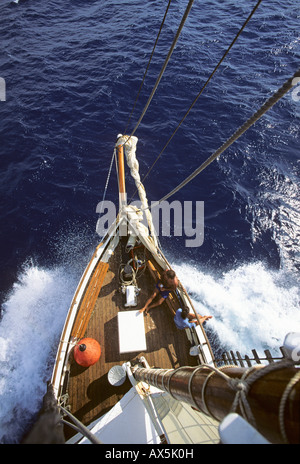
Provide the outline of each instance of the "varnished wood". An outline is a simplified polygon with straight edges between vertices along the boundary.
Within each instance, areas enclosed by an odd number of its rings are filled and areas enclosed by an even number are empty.
[[[118,161],[119,181],[119,192],[121,193],[125,193],[125,173],[124,156],[124,152],[123,147],[124,146],[121,145],[117,146]]]
[[[86,330],[82,336],[94,338],[99,342],[102,350],[100,360],[94,365],[86,369],[79,366],[71,358],[71,364],[68,390],[70,411],[86,425],[101,416],[106,412],[130,389],[131,385],[128,380],[120,387],[114,387],[109,384],[107,375],[111,367],[117,364],[121,365],[125,362],[134,360],[141,356],[145,356],[150,366],[170,369],[185,365],[196,365],[196,359],[188,354],[190,346],[184,331],[178,330],[175,325],[173,311],[171,312],[166,302],[156,308],[151,309],[148,315],[144,317],[147,351],[130,353],[120,355],[119,351],[117,315],[119,311],[129,310],[124,305],[124,296],[119,290],[119,266],[122,261],[120,248],[117,248],[111,261],[103,282],[100,293],[97,299]],[[130,309],[135,311],[142,308],[149,296],[153,292],[155,281],[147,268],[138,281],[138,285],[141,290],[138,299],[138,306]]]
[[[72,310],[74,307],[76,303],[81,286],[82,285],[85,278],[92,264],[92,262],[96,255],[98,250],[103,244],[102,241],[96,248],[91,259],[82,276],[72,301],[71,306],[66,319],[61,338],[58,348],[57,357],[57,361],[61,358],[63,347],[64,345],[63,340],[65,340],[68,326],[71,318]],[[52,378],[52,382],[54,383],[59,371],[58,368],[59,364],[60,363],[56,362]]]
[[[296,381],[286,397],[285,407],[282,411],[286,438],[282,433],[279,420],[279,412],[282,399],[290,382],[299,372],[298,368],[285,365],[279,369],[268,371],[252,384],[247,394],[247,403],[256,422],[256,429],[268,440],[272,443],[285,443],[285,437],[288,443],[295,444],[300,444],[300,382]],[[204,412],[208,410],[213,417],[220,421],[230,412],[237,392],[228,383],[221,375],[212,375],[212,371],[206,367],[199,369],[191,367],[183,367],[177,371],[153,371],[149,369],[137,369],[134,374],[137,381],[144,381],[171,393],[174,398],[187,402]],[[246,372],[245,368],[228,366],[224,373],[231,378],[241,378]],[[237,413],[242,414],[238,407]],[[251,374],[247,377],[251,380]]]
[[[105,262],[99,261],[92,276],[90,280],[86,291],[81,303],[73,328],[72,332],[72,336],[79,339],[82,338],[87,328],[91,314],[95,306],[96,301],[103,283],[106,274],[108,270],[109,264]]]

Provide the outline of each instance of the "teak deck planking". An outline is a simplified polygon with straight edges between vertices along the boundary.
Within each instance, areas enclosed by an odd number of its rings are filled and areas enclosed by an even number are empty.
[[[147,347],[147,352],[120,354],[118,336],[118,311],[137,310],[143,306],[154,288],[154,279],[147,268],[138,281],[138,285],[141,290],[138,296],[138,306],[134,308],[124,308],[124,296],[119,290],[119,264],[121,260],[121,251],[119,247],[110,261],[101,289],[84,336],[94,338],[101,344],[101,355],[98,362],[88,368],[83,368],[77,365],[73,359],[71,363],[68,391],[70,410],[82,423],[87,424],[105,414],[132,386],[128,380],[120,387],[114,387],[109,384],[107,375],[111,367],[117,364],[121,365],[127,361],[132,361],[144,355],[150,367],[175,368],[184,365],[196,365],[196,359],[188,354],[190,346],[184,330],[180,331],[175,326],[172,313],[165,302],[160,306],[151,309],[148,315],[144,317]],[[73,434],[68,429],[67,434]]]

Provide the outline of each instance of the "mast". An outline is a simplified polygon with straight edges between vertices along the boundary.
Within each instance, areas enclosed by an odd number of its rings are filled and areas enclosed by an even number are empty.
[[[137,367],[133,372],[134,378],[138,381],[143,381],[168,393],[175,399],[185,402],[220,421],[231,412],[233,404],[237,404],[236,412],[244,417],[246,412],[255,428],[268,440],[272,443],[300,443],[300,370],[294,367],[292,363],[284,361],[267,366],[263,366],[257,369],[249,369],[231,366],[225,369],[202,365],[195,368],[191,367],[181,367],[174,370],[152,369]],[[236,403],[237,398],[241,401]]]
[[[119,203],[120,211],[127,203],[125,181],[125,172],[124,157],[124,153],[123,144],[119,144],[121,145],[117,145],[118,167],[119,192]]]
[[[126,237],[128,233],[127,214],[126,210],[127,202],[127,198],[125,182],[125,174],[124,151],[124,144],[120,138],[121,136],[120,134],[118,137],[117,147],[116,145],[118,164],[118,173],[119,195],[119,215],[121,220],[119,230],[120,237]]]

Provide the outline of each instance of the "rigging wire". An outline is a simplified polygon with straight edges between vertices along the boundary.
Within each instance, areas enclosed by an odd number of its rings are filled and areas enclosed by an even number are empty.
[[[196,97],[179,123],[174,131],[157,157],[149,169],[144,177],[141,182],[143,183],[150,173],[154,166],[157,162],[167,147],[186,118],[204,90],[216,72],[221,64],[224,60],[235,43],[254,14],[260,4],[263,0],[259,0],[255,6],[252,10],[250,14],[231,43],[214,69]],[[130,200],[131,201],[136,192],[136,190]]]
[[[145,71],[144,75],[137,94],[134,104],[128,119],[125,130],[124,129],[124,134],[126,134],[131,118],[135,108],[143,85],[153,56],[154,54],[155,49],[164,24],[168,11],[172,0],[169,0],[160,28],[157,37],[152,51]]]
[[[187,6],[176,34],[167,56],[151,93],[139,119],[129,138],[133,136],[141,122],[147,110],[156,91],[162,77],[170,59],[175,47],[181,32],[188,16],[192,7],[194,0],[190,0]]]
[[[112,169],[113,163],[115,156],[115,149],[112,155],[112,156],[108,173],[105,186],[102,200],[101,205],[100,215],[103,211],[104,202],[105,200],[107,191]]]
[[[156,40],[149,60],[142,80],[131,112],[128,119],[124,133],[126,133],[129,124],[136,105],[138,99],[143,85],[154,53],[160,35],[167,15],[170,5],[172,0],[169,0],[159,31]],[[116,163],[116,167],[117,165],[117,160],[115,150],[112,156],[112,157],[108,175],[107,178],[103,196],[102,203],[102,207],[100,212],[101,214],[107,190],[111,172],[113,161],[115,157]],[[126,142],[129,140],[127,138]]]
[[[155,202],[148,208],[152,208],[162,202],[169,198],[173,195],[180,190],[192,180],[210,164],[245,132],[259,119],[278,101],[294,86],[299,82],[300,74],[300,68],[292,77],[285,82],[279,90],[274,94],[261,106],[259,110],[254,113],[231,137],[204,162],[189,176],[175,188],[173,190],[156,202]]]

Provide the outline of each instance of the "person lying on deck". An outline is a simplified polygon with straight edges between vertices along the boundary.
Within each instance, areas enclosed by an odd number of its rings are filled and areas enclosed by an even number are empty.
[[[199,325],[199,321],[196,318],[194,314],[190,313],[189,312],[189,308],[185,307],[183,309],[179,308],[176,312],[174,319],[174,321],[178,329],[182,329],[196,327],[196,325]],[[199,319],[201,324],[207,320],[212,318],[212,316],[200,316],[199,314]]]
[[[173,270],[166,270],[162,275],[161,279],[156,283],[155,289],[153,293],[149,298],[144,306],[139,312],[145,312],[147,315],[149,310],[162,304],[164,300],[168,298],[170,292],[176,290],[178,284],[178,280],[176,275]],[[157,301],[153,303],[151,302],[157,297],[158,297]]]

